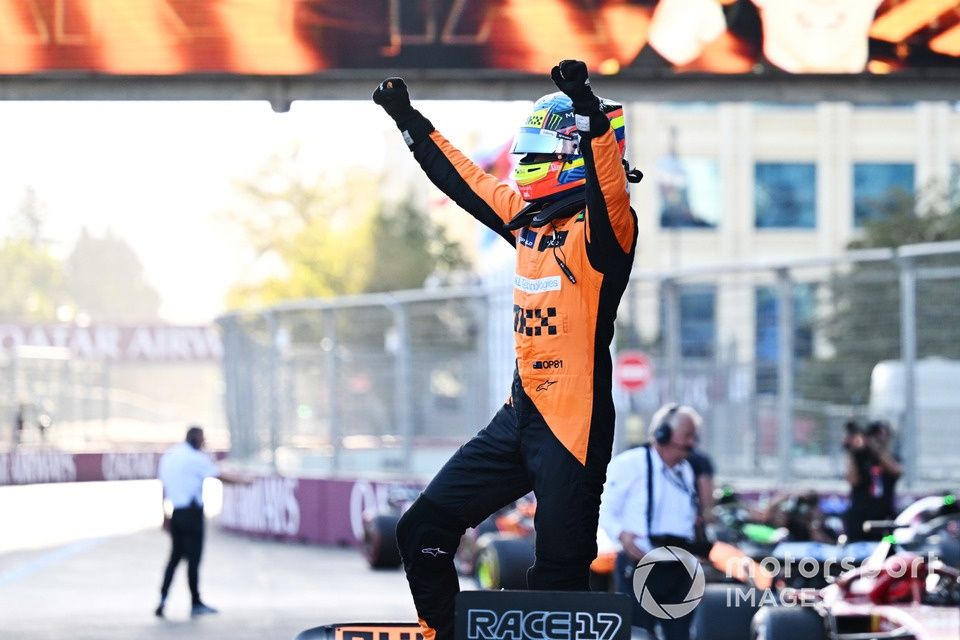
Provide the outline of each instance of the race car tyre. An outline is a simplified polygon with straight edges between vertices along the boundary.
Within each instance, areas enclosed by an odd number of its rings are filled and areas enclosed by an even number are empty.
[[[535,562],[535,548],[532,540],[521,538],[493,538],[479,552],[476,567],[476,578],[480,588],[493,590],[506,589],[526,589],[526,572]]]
[[[691,627],[691,639],[696,640],[750,640],[751,621],[758,608],[762,594],[756,588],[741,584],[707,584],[702,600],[694,611],[694,617]]]
[[[764,606],[757,612],[751,624],[751,640],[828,640],[828,632],[822,616],[814,609],[807,607],[788,607]]]
[[[389,515],[378,515],[364,522],[364,553],[370,567],[374,569],[395,569],[401,566],[402,562],[397,542],[396,531],[399,516]]]

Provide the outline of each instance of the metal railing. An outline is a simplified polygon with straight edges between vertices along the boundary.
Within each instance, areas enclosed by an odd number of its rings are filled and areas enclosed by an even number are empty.
[[[720,476],[786,481],[842,478],[845,459],[842,444],[845,421],[870,417],[889,419],[898,433],[898,450],[905,463],[907,483],[956,483],[960,478],[959,394],[926,394],[928,370],[950,368],[952,359],[960,360],[960,241],[853,252],[831,258],[635,273],[620,308],[614,350],[641,349],[652,359],[656,373],[650,384],[636,393],[617,390],[619,446],[641,438],[650,415],[663,401],[681,401],[695,406],[706,418],[702,444],[716,459]],[[505,328],[511,326],[512,294],[501,284],[471,288],[410,291],[288,303],[260,311],[225,315],[218,321],[223,332],[226,405],[234,455],[302,473],[335,474],[380,473],[429,476],[457,446],[484,425],[510,390],[506,384],[513,366],[513,344]],[[879,365],[900,375],[895,386],[879,387],[874,370]]]

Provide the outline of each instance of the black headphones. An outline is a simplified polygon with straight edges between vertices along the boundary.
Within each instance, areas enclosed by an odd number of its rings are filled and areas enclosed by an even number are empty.
[[[653,435],[654,440],[659,444],[664,445],[668,443],[671,439],[673,434],[672,419],[674,415],[679,411],[680,405],[676,403],[671,403],[668,410],[660,424],[655,428]]]

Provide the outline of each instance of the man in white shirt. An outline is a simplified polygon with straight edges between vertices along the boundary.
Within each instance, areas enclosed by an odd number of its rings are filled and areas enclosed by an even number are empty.
[[[703,419],[692,407],[669,404],[660,408],[651,419],[650,439],[647,444],[624,452],[613,458],[608,468],[599,517],[600,525],[612,540],[618,540],[624,550],[619,554],[615,576],[618,591],[633,595],[633,572],[638,561],[653,548],[669,545],[691,550],[694,544],[698,508],[696,487],[693,468],[686,459],[696,444],[697,430]],[[634,624],[655,633],[655,626],[660,625],[666,640],[688,640],[691,617],[687,616],[673,620],[661,620],[646,611],[634,599]],[[686,594],[682,580],[670,580],[673,570],[686,571],[680,563],[664,563],[677,566],[657,567],[657,572],[648,583],[652,594],[666,603],[681,601]]]
[[[159,465],[158,476],[162,483],[165,498],[172,503],[173,509],[169,529],[172,541],[172,547],[162,583],[160,604],[155,611],[156,616],[163,617],[165,603],[174,573],[181,560],[186,558],[188,565],[188,583],[192,599],[191,616],[217,613],[217,610],[204,604],[199,596],[198,579],[199,565],[203,547],[204,531],[204,518],[202,494],[203,480],[214,476],[224,481],[235,481],[232,476],[227,477],[206,453],[202,451],[205,441],[202,428],[192,425],[187,432],[185,441],[169,448],[162,456]]]

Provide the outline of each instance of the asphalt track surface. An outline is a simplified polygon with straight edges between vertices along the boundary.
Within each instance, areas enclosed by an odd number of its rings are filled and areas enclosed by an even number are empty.
[[[80,527],[80,535],[38,548],[9,548],[34,525],[30,514],[2,499],[9,488],[0,488],[0,510],[7,510],[0,519],[0,636],[3,640],[226,639],[293,639],[300,630],[324,623],[355,620],[415,620],[415,612],[401,571],[370,571],[358,551],[248,539],[209,527],[201,570],[201,595],[207,603],[221,610],[219,615],[190,619],[185,563],[181,564],[172,586],[164,620],[153,617],[161,576],[169,549],[169,538],[157,525],[129,533],[89,535],[89,528]],[[43,522],[44,530],[57,524],[55,519]],[[91,505],[94,518],[100,513]]]

